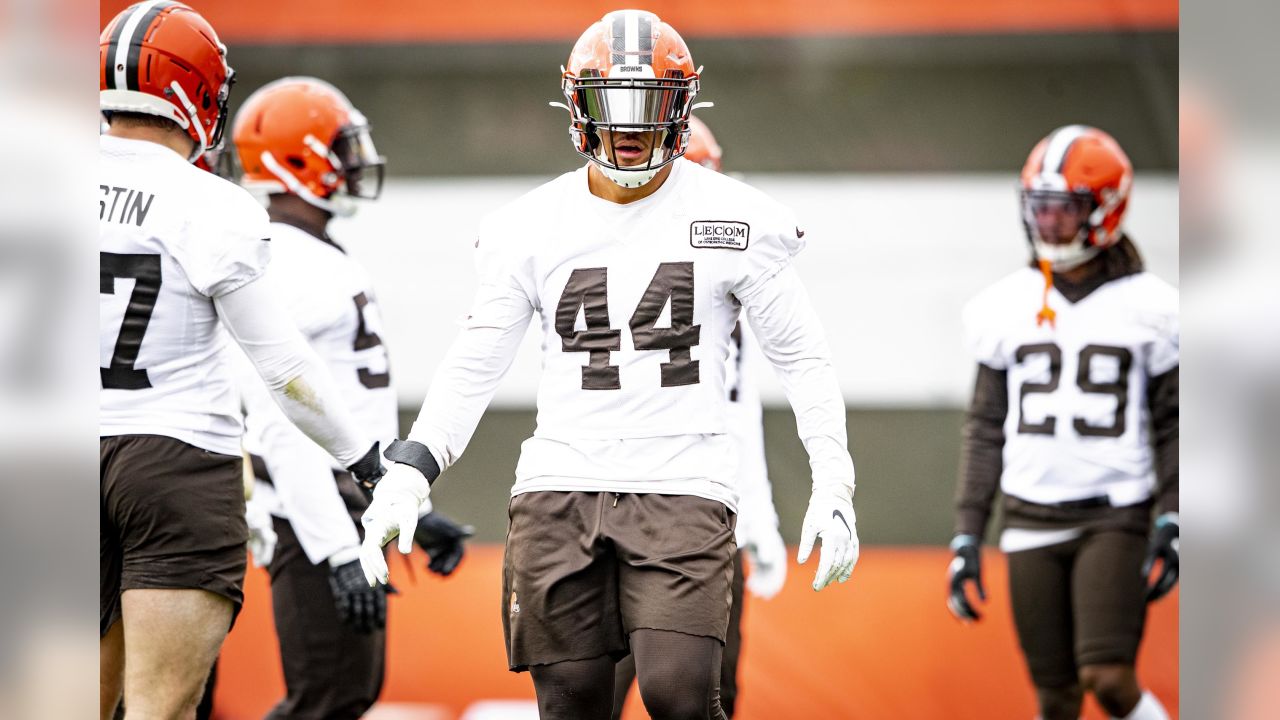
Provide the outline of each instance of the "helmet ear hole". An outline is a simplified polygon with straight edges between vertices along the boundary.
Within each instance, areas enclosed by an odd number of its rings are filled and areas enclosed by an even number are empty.
[[[286,156],[286,162],[297,170],[301,170],[305,168],[306,164],[304,159],[295,155]]]

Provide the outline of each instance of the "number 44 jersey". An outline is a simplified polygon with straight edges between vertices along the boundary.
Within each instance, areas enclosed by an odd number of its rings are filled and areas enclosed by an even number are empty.
[[[735,505],[734,478],[724,476],[733,445],[727,433],[725,377],[731,332],[744,306],[766,356],[775,363],[799,417],[800,432],[813,461],[815,480],[853,485],[853,468],[846,449],[843,404],[821,328],[790,262],[804,244],[791,212],[749,186],[681,159],[660,188],[644,199],[622,206],[589,193],[587,168],[564,175],[499,210],[483,224],[477,245],[480,290],[462,334],[434,380],[411,438],[430,446],[445,467],[457,458],[512,354],[532,314],[537,313],[542,333],[542,361],[536,433],[523,446],[513,494],[536,489],[693,494]]]
[[[210,451],[239,455],[241,429],[238,398],[222,351],[226,343],[212,299],[248,284],[263,274],[269,258],[267,213],[244,189],[193,166],[172,150],[151,142],[104,136],[100,138],[99,190],[100,230],[100,435],[155,434],[171,437]]]
[[[970,348],[979,363],[1007,373],[1008,411],[1004,421],[1003,472],[1000,485],[1005,494],[1026,501],[1048,505],[1107,496],[1114,507],[1135,505],[1151,497],[1155,484],[1149,405],[1147,399],[1148,381],[1176,368],[1179,362],[1178,295],[1174,288],[1146,271],[1110,280],[1073,303],[1054,287],[1047,300],[1057,315],[1054,323],[1037,324],[1036,313],[1045,284],[1040,271],[1025,267],[986,289],[965,307],[964,320]]]

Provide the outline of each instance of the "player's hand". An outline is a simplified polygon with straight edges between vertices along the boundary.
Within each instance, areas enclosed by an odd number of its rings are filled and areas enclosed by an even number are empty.
[[[355,480],[357,486],[363,491],[367,498],[371,498],[373,490],[387,471],[386,467],[382,464],[379,449],[379,442],[374,442],[368,452],[359,460],[347,468]]]
[[[1179,573],[1179,517],[1177,513],[1165,513],[1158,518],[1150,542],[1147,556],[1142,569],[1143,578],[1149,578],[1157,560],[1161,561],[1161,570],[1154,580],[1147,588],[1146,601],[1152,602],[1163,597],[1171,591],[1178,581]]]
[[[464,540],[474,534],[474,528],[470,526],[460,526],[441,513],[433,511],[421,516],[418,520],[413,539],[429,556],[428,570],[443,576],[449,576],[462,560],[465,551]]]
[[[360,560],[353,560],[331,567],[330,583],[339,617],[346,623],[359,632],[366,634],[385,627],[386,613],[386,588],[381,586],[371,586],[364,581]]]
[[[746,588],[754,596],[766,600],[775,596],[784,586],[787,573],[786,545],[776,527],[771,524],[750,528],[744,539],[744,548],[750,559],[750,570],[746,580]]]
[[[972,605],[967,594],[967,584],[974,583],[979,599],[986,602],[986,595],[981,575],[981,564],[980,543],[974,535],[961,534],[956,536],[950,545],[955,554],[948,569],[948,581],[949,591],[947,605],[952,614],[961,621],[974,622],[980,620],[981,616]]]
[[[856,521],[849,491],[840,489],[816,489],[811,497],[803,523],[797,561],[803,565],[809,557],[817,540],[822,540],[819,563],[813,584],[814,591],[820,590],[835,581],[843,583],[848,580],[859,557],[860,550],[856,527]]]
[[[429,495],[429,481],[413,467],[400,463],[394,463],[379,484],[361,520],[365,533],[360,552],[360,563],[369,586],[388,582],[388,566],[381,547],[398,537],[398,549],[403,555],[412,552],[414,535],[417,526],[419,506]]]
[[[248,547],[255,567],[264,567],[270,564],[273,558],[278,539],[274,529],[271,515],[261,504],[250,501],[246,505],[245,516],[249,531]]]

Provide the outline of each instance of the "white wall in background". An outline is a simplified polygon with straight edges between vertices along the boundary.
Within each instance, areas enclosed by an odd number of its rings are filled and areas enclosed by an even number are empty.
[[[963,350],[959,314],[963,303],[980,289],[1027,262],[1026,242],[1019,222],[1013,175],[968,174],[956,175],[758,175],[744,178],[792,208],[800,219],[810,245],[796,262],[824,322],[846,401],[852,405],[899,406],[963,405],[970,391],[973,365]],[[368,266],[377,288],[394,375],[403,405],[417,408],[436,367],[456,333],[456,321],[469,307],[475,285],[472,249],[480,217],[537,185],[546,178],[390,179],[382,200],[364,204],[356,217],[336,223],[333,236]],[[1153,272],[1176,284],[1178,270],[1177,238],[1178,214],[1176,176],[1138,176],[1126,224]],[[539,370],[539,334],[534,329],[494,400],[497,406],[532,406]],[[759,379],[766,403],[786,402],[772,375]],[[1036,298],[1028,299],[1029,315],[1037,309]]]

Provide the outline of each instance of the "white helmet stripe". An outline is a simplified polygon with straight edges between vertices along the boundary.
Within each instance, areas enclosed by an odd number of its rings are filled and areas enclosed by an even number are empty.
[[[626,62],[632,61],[639,52],[639,12],[627,12],[624,17],[624,51],[627,56]]]
[[[148,0],[137,5],[133,12],[123,21],[123,27],[118,41],[115,46],[114,69],[115,88],[120,89],[127,89],[129,85],[127,79],[128,57],[129,51],[142,20],[152,8],[162,3],[168,4],[168,0]]]
[[[1041,175],[1060,175],[1064,167],[1066,156],[1072,145],[1090,129],[1083,125],[1071,125],[1060,128],[1053,133],[1049,140],[1044,157],[1041,171]]]

